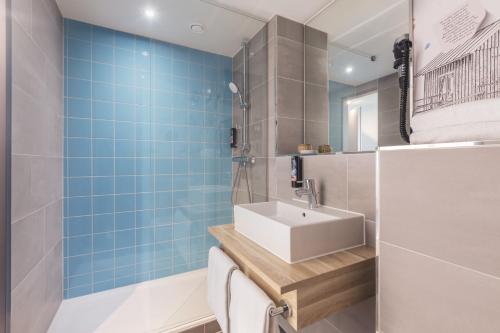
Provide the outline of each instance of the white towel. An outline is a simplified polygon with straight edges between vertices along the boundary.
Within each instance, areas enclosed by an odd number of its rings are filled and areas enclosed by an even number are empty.
[[[230,293],[229,285],[232,273],[239,268],[223,251],[216,247],[212,247],[209,252],[208,269],[208,275],[207,279],[208,287],[208,303],[216,318],[223,333],[229,333],[229,307]]]
[[[273,302],[255,283],[245,276],[239,269],[232,274],[230,288],[231,292],[230,309],[229,307],[230,329],[230,333],[274,333],[278,332],[277,321],[269,316],[269,311],[275,306]]]

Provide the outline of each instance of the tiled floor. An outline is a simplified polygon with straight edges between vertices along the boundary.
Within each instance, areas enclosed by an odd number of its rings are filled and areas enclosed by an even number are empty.
[[[56,315],[48,333],[158,333],[172,333],[182,332],[194,325],[202,326],[203,331],[192,331],[203,333],[207,332],[212,333],[217,331],[205,331],[204,324],[213,321],[213,317],[206,300],[206,269],[204,269],[160,279],[67,300],[65,300]],[[205,325],[212,330],[213,326]]]

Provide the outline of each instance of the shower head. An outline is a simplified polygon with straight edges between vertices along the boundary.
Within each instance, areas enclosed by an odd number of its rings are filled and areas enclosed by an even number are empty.
[[[243,109],[247,107],[247,103],[245,102],[242,94],[239,88],[234,82],[230,82],[228,86],[229,86],[230,91],[234,94],[237,94],[239,98],[239,103],[241,108]]]
[[[233,82],[230,82],[229,84],[229,88],[233,94],[237,94],[239,93],[239,89],[237,85]]]

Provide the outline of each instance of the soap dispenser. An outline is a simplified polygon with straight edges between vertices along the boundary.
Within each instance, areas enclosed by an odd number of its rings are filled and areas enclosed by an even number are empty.
[[[292,156],[291,161],[291,184],[292,188],[301,188],[302,186],[303,177],[302,172],[302,158],[299,156]]]

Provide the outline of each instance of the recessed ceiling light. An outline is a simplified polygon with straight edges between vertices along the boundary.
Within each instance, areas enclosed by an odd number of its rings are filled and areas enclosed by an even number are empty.
[[[144,16],[149,19],[152,19],[156,17],[156,12],[153,8],[149,7],[148,7],[144,9]]]
[[[346,66],[345,72],[347,73],[351,73],[353,71],[353,67],[349,66],[347,68]]]
[[[199,33],[200,34],[205,32],[205,28],[202,24],[196,23],[194,23],[190,25],[190,27],[191,31],[195,33]]]

